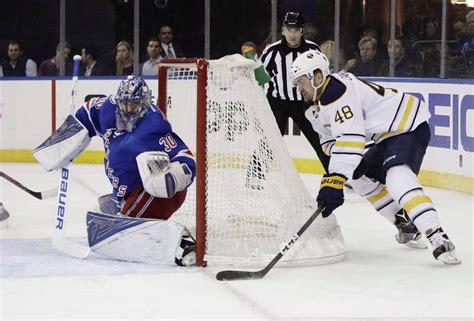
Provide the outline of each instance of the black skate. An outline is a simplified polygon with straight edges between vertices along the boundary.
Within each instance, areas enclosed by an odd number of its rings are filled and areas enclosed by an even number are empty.
[[[437,261],[438,260],[444,263],[450,265],[460,264],[461,260],[457,256],[455,252],[455,247],[441,227],[434,230],[430,229],[426,231],[426,235],[431,244],[433,248],[433,255]]]
[[[403,208],[402,210],[395,214],[395,226],[398,230],[398,233],[394,236],[398,243],[403,244],[411,248],[426,249],[427,247],[425,243],[421,238],[422,234],[421,233],[410,218],[408,216]]]

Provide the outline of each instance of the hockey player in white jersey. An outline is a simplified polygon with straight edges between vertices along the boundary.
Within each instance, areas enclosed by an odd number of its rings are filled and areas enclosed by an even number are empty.
[[[414,96],[389,89],[356,77],[350,73],[330,74],[328,58],[321,52],[309,50],[298,57],[291,66],[291,77],[306,101],[315,104],[306,110],[306,116],[312,124],[314,130],[321,135],[321,145],[330,158],[328,174],[323,176],[317,200],[319,206],[325,207],[322,216],[327,217],[344,202],[343,188],[348,179],[359,194],[367,199],[381,215],[396,225],[399,231],[396,239],[401,243],[415,240],[421,236],[418,231],[423,232],[433,247],[433,254],[436,259],[448,264],[457,264],[461,263],[454,251],[455,247],[441,227],[437,212],[430,198],[425,193],[417,178],[425,152],[430,140],[430,130],[427,121],[430,117],[427,106]],[[373,147],[364,153],[366,142],[375,142]],[[404,210],[408,216],[404,222],[399,220]]]

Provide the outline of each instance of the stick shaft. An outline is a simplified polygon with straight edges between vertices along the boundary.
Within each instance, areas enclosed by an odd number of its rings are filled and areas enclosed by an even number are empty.
[[[70,173],[71,163],[63,168],[60,169],[60,178],[58,192],[57,211],[56,213],[55,228],[52,242],[54,247],[60,251],[77,258],[86,258],[90,251],[89,247],[73,242],[67,239],[65,235],[65,227],[67,210],[68,192],[70,181]],[[71,94],[70,111],[71,115],[74,115],[75,107],[76,86],[78,78],[78,69],[80,61],[80,56],[74,56],[74,69],[73,73]]]
[[[216,277],[219,280],[239,280],[256,279],[260,279],[264,277],[273,267],[288,251],[296,242],[306,230],[322,212],[324,208],[319,207],[311,216],[300,229],[287,243],[280,251],[270,262],[266,267],[261,270],[252,272],[250,271],[240,271],[232,270],[222,271],[217,274]]]
[[[40,191],[34,191],[28,188],[24,185],[12,177],[2,171],[0,171],[0,176],[2,177],[11,183],[29,194],[38,199],[44,199],[51,198],[57,195],[55,189],[44,191],[38,192]]]

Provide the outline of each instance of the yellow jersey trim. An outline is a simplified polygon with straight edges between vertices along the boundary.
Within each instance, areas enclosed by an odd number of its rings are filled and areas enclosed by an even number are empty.
[[[419,205],[423,204],[424,203],[428,203],[432,204],[432,202],[431,198],[425,195],[421,195],[423,196],[417,196],[413,198],[404,205],[403,208],[408,212],[409,212]]]

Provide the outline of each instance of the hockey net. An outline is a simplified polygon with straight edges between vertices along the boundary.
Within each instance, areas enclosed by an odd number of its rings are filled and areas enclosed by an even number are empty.
[[[316,209],[315,201],[309,194],[297,172],[283,141],[263,90],[256,82],[254,77],[253,62],[239,55],[232,55],[217,60],[191,59],[181,59],[163,60],[160,64],[159,87],[159,105],[178,134],[189,146],[197,158],[197,179],[188,192],[186,202],[170,219],[185,225],[197,239],[197,255],[199,264],[220,264],[246,266],[265,266],[280,250],[280,246],[284,245],[305,222]],[[279,265],[308,265],[325,264],[340,261],[345,257],[345,245],[336,219],[333,215],[328,218],[318,218],[289,252],[284,256]]]

